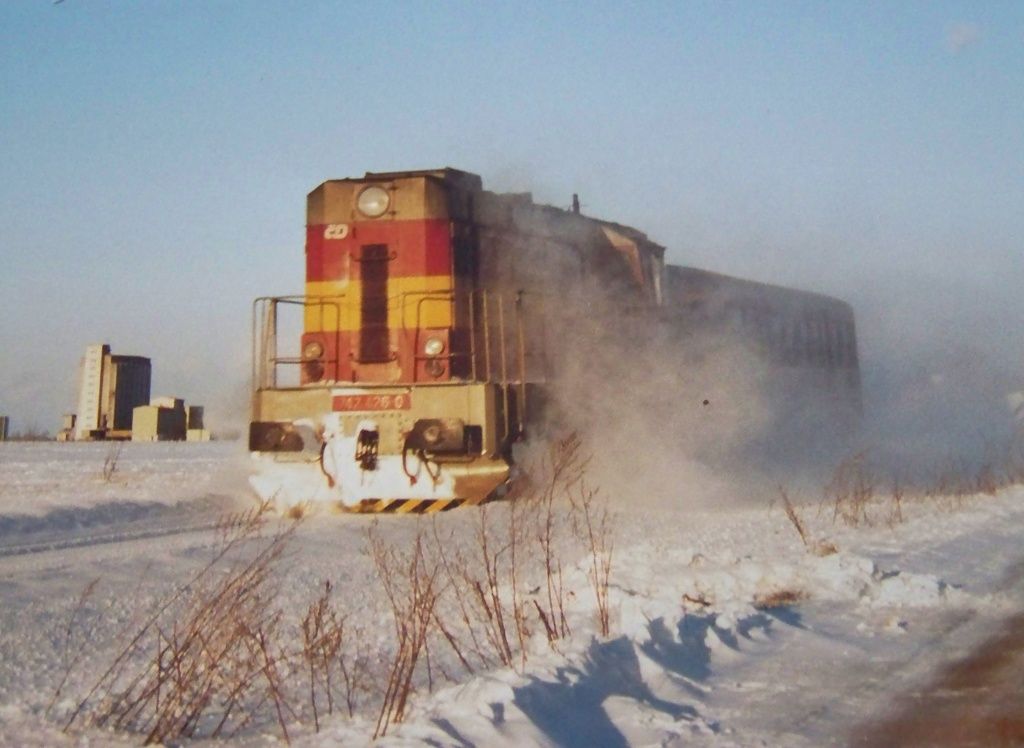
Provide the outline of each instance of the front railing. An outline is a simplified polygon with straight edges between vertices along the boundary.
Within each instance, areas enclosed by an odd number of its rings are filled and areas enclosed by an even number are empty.
[[[429,332],[424,323],[428,304],[446,304],[454,323],[449,348],[439,358],[447,362],[449,372],[457,362],[456,370],[466,372],[471,382],[500,384],[505,394],[505,419],[509,418],[511,392],[515,391],[517,413],[526,407],[527,383],[544,380],[546,372],[543,320],[539,318],[539,303],[533,315],[528,314],[527,300],[536,298],[521,291],[504,292],[477,290],[469,292],[408,291],[389,298],[389,313],[397,303],[400,313],[399,336],[411,342],[415,363],[431,358],[423,353],[421,339]],[[254,390],[299,386],[299,368],[312,360],[303,357],[300,344],[302,332],[334,336],[333,355],[318,360],[336,371],[339,357],[354,355],[354,350],[342,349],[341,323],[358,319],[358,306],[343,295],[321,296],[298,296],[259,297],[254,301],[252,321],[252,384]],[[303,321],[280,319],[285,309],[300,311]],[[281,354],[282,347],[298,348],[297,354]],[[408,383],[414,384],[417,365]],[[288,342],[281,346],[282,334]],[[338,383],[332,381],[314,386]]]
[[[279,355],[278,345],[279,333],[279,312],[281,308],[302,308],[304,322],[307,310],[316,308],[322,321],[326,310],[334,321],[333,329],[335,357],[340,349],[340,325],[343,297],[316,297],[294,295],[274,297],[260,297],[254,300],[252,318],[252,390],[277,388],[282,385],[278,370],[282,366],[295,366],[295,384],[298,383],[298,367],[307,362],[300,348],[297,355]],[[289,332],[297,345],[301,343],[302,326],[295,326]],[[337,364],[337,358],[323,359],[327,363]]]

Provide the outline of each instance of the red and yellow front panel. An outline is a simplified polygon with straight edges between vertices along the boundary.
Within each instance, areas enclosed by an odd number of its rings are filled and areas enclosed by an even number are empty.
[[[453,284],[450,227],[444,196],[440,186],[422,177],[374,183],[390,190],[390,210],[378,219],[368,219],[356,211],[356,199],[365,182],[326,182],[310,194],[306,244],[306,306],[303,346],[316,339],[324,347],[324,369],[304,368],[303,382],[322,380],[380,382],[441,381],[451,376],[447,358],[442,375],[428,375],[423,371],[422,346],[427,336],[442,338],[448,353],[449,333],[454,324],[452,296]],[[368,263],[366,247],[373,247],[386,261]],[[367,336],[379,335],[374,356],[367,356]],[[368,313],[375,320],[375,330],[368,330]],[[367,313],[367,302],[375,311]]]

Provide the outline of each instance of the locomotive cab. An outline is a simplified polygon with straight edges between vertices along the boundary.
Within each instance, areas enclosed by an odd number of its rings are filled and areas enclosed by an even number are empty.
[[[482,193],[479,176],[451,169],[379,174],[325,182],[309,194],[307,206],[305,295],[294,297],[263,297],[254,302],[253,404],[248,444],[264,468],[251,481],[261,495],[279,502],[330,501],[361,511],[435,511],[491,498],[509,476],[509,445],[523,432],[527,381],[522,295],[480,290],[477,232],[473,216],[475,198]],[[302,316],[299,355],[281,355],[277,345],[286,314]]]

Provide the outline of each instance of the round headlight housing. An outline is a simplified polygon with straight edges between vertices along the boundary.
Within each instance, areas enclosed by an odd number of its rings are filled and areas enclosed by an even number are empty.
[[[323,344],[319,341],[315,340],[311,340],[304,345],[303,352],[303,358],[308,360],[313,359],[318,359],[323,356],[324,350]]]
[[[378,185],[371,185],[364,188],[359,194],[357,198],[357,209],[365,216],[371,218],[378,218],[386,213],[390,204],[390,195],[387,189]]]
[[[438,337],[432,336],[427,338],[424,344],[424,351],[425,355],[433,357],[441,355],[445,349],[444,341]]]

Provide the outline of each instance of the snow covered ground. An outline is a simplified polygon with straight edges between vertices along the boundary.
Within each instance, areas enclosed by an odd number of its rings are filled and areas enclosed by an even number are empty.
[[[682,485],[678,505],[628,510],[617,502],[610,584],[610,634],[599,637],[588,547],[563,536],[557,549],[565,571],[567,636],[549,647],[531,601],[544,602],[544,576],[537,577],[537,546],[525,545],[520,594],[527,602],[529,637],[512,667],[483,666],[470,655],[471,674],[434,631],[429,679],[421,660],[405,722],[391,727],[382,745],[845,745],[899,707],[900,698],[926,684],[942,666],[968,652],[1023,607],[1024,488],[1013,487],[994,495],[903,500],[900,523],[887,496],[869,508],[870,526],[849,527],[809,495],[796,506],[808,529],[810,552],[779,505],[738,501],[725,507],[706,507]],[[0,444],[0,743],[14,745],[138,745],[141,736],[85,725],[60,732],[71,711],[139,627],[146,615],[209,562],[222,535],[214,528],[218,517],[246,506],[245,455],[236,443],[125,445],[109,478],[102,469],[111,454],[109,445]],[[357,698],[352,719],[343,708],[325,716],[322,701],[316,733],[300,670],[293,673],[286,722],[292,744],[310,746],[370,743],[396,638],[391,609],[366,545],[369,527],[390,547],[407,550],[421,529],[453,553],[472,551],[479,509],[440,514],[435,523],[410,517],[320,515],[303,520],[274,569],[275,604],[285,612],[281,631],[298,641],[298,619],[330,580],[337,609],[348,616],[349,646],[364,654],[375,683]],[[234,741],[247,745],[277,744],[282,734],[268,704],[266,719],[241,728]],[[487,511],[493,527],[507,526],[509,507],[493,504]],[[439,607],[455,622],[454,589]]]

